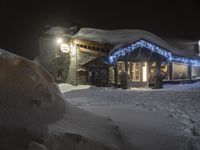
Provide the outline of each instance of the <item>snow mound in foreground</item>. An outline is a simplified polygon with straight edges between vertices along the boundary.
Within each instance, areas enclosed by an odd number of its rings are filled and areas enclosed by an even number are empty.
[[[41,66],[23,58],[0,49],[0,62],[1,66],[0,75],[0,131],[0,149],[8,149],[51,150],[57,149],[62,150],[67,149],[80,150],[104,150],[125,149],[129,149],[128,144],[123,139],[119,131],[118,127],[113,124],[110,120],[97,116],[81,110],[70,104],[64,99],[54,80]]]

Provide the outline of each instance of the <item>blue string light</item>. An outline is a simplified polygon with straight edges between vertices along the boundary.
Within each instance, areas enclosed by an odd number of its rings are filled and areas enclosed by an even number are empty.
[[[200,59],[195,59],[184,57],[172,55],[172,53],[167,50],[153,44],[145,40],[140,40],[128,46],[123,48],[119,48],[109,55],[109,60],[111,64],[116,63],[119,58],[124,56],[129,53],[134,51],[135,50],[139,48],[143,48],[143,47],[148,49],[163,56],[170,62],[170,61],[180,63],[191,65],[198,66],[200,66]]]

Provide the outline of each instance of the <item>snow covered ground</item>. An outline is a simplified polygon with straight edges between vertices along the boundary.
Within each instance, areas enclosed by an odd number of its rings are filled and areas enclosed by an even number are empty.
[[[63,84],[59,85],[62,92],[69,102],[83,109],[96,114],[110,118],[116,122],[120,126],[122,133],[126,136],[128,141],[139,149],[177,149],[200,149],[199,139],[200,133],[200,83],[195,83],[193,84],[165,85],[163,89],[136,88],[125,90],[108,87],[78,86],[75,87],[67,84]]]

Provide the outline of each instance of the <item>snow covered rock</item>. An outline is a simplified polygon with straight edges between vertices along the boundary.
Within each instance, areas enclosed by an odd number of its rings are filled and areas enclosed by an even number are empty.
[[[66,149],[81,150],[111,150],[130,149],[129,144],[126,143],[119,131],[113,123],[105,118],[94,115],[79,109],[68,102],[63,97],[52,77],[38,64],[36,64],[19,56],[12,54],[0,49],[0,63],[1,67],[0,72],[0,149],[10,149],[15,150],[19,149],[40,150],[53,150],[57,149],[62,150]]]
[[[64,100],[61,98],[62,96],[57,87],[53,79],[43,68],[38,65],[19,56],[14,55],[10,53],[0,50],[0,67],[1,65],[0,74],[0,126],[25,127],[35,126],[34,127],[40,126],[47,125],[60,119],[64,116],[65,113]]]

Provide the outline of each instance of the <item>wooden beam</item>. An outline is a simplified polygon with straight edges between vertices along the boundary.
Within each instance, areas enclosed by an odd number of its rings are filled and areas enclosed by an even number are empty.
[[[80,52],[92,54],[100,56],[107,56],[107,53],[101,51],[91,50],[85,48],[81,48],[80,46],[79,50]]]
[[[114,67],[114,75],[115,85],[117,88],[118,80],[118,74],[117,63]]]
[[[192,66],[190,65],[188,65],[188,74],[189,80],[192,80]]]
[[[169,62],[169,66],[167,67],[169,67],[168,72],[169,76],[169,80],[172,80],[173,76],[172,78],[173,72],[173,63],[171,62]]]

